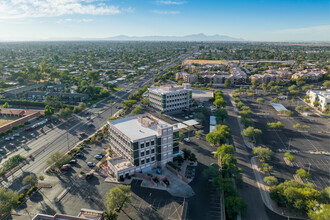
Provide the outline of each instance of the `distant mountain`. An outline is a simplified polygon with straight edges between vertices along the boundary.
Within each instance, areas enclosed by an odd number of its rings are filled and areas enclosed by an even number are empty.
[[[197,34],[182,36],[140,36],[142,37],[132,36],[120,35],[112,37],[104,38],[104,40],[126,41],[244,41],[244,39],[240,38],[236,38],[224,35],[207,35],[200,33],[201,34]]]

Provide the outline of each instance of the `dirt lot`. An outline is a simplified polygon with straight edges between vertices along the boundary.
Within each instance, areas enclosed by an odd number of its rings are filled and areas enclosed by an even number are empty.
[[[13,121],[18,119],[18,117],[5,117],[5,118],[2,116],[0,116],[0,127],[5,125]]]

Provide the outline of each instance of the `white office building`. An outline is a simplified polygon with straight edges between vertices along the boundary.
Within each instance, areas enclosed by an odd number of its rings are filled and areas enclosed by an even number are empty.
[[[325,111],[326,109],[330,107],[330,90],[322,91],[314,90],[310,90],[306,92],[309,97],[309,100],[312,105],[316,100],[317,102],[318,100],[321,111]]]
[[[149,98],[150,106],[158,110],[168,114],[175,113],[177,113],[184,110],[188,110],[191,108],[192,104],[192,91],[191,87],[189,83],[183,83],[182,86],[169,85],[157,87],[149,88]]]
[[[118,179],[132,175],[136,172],[146,172],[150,170],[154,167],[161,167],[165,166],[167,162],[172,161],[174,156],[179,152],[179,147],[177,141],[173,142],[173,138],[178,136],[178,130],[171,125],[149,114],[143,114],[145,115],[134,116],[116,120],[109,121],[109,138],[111,149],[118,157],[108,160],[108,166],[116,176]]]

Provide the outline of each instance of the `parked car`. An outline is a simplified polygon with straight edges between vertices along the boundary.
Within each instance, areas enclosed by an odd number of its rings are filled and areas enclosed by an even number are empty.
[[[0,154],[5,154],[6,151],[4,149],[0,149]]]
[[[77,163],[77,159],[73,159],[69,161],[70,164],[74,164]]]
[[[79,134],[81,135],[79,136],[83,137],[87,134],[84,132],[83,132]]]
[[[184,141],[187,142],[191,142],[189,138],[184,138]]]
[[[33,130],[33,127],[28,127],[30,128],[26,128],[25,131],[29,131]]]
[[[103,157],[104,156],[98,154],[94,156],[96,159],[102,159]]]
[[[68,171],[70,167],[63,165],[60,169],[60,171]]]
[[[14,137],[19,137],[21,135],[18,133],[13,134]]]
[[[90,167],[94,167],[95,165],[96,164],[92,162],[88,162],[87,165]]]
[[[29,134],[33,137],[37,136],[33,133]]]
[[[90,120],[90,116],[87,116],[86,119],[89,120]]]
[[[9,141],[10,139],[10,137],[7,137],[3,140]]]
[[[80,152],[76,154],[76,157],[81,158],[85,157],[84,156],[84,154]]]
[[[93,104],[92,107],[95,108],[98,106],[95,104]]]
[[[87,173],[86,176],[86,180],[90,179],[94,176],[93,172],[89,172],[91,173]]]

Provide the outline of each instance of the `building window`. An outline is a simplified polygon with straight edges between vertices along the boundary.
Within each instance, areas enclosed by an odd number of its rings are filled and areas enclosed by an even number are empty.
[[[148,149],[146,152],[146,155],[149,155],[150,153],[150,151]]]
[[[151,145],[154,145],[155,143],[155,141],[151,141]]]
[[[144,156],[144,152],[141,152],[141,156]]]
[[[134,150],[138,150],[138,142],[134,142],[136,143],[133,143],[133,148]]]
[[[154,153],[155,151],[155,149],[151,149],[151,153]]]
[[[146,162],[144,160],[141,160],[141,165],[142,165]]]
[[[140,148],[144,148],[144,143],[141,143],[140,146]]]
[[[146,163],[149,163],[150,161],[150,159],[148,157],[146,160]]]
[[[150,143],[148,141],[146,144],[146,147],[149,147]]]
[[[155,157],[151,157],[151,161],[154,161],[155,159]]]

